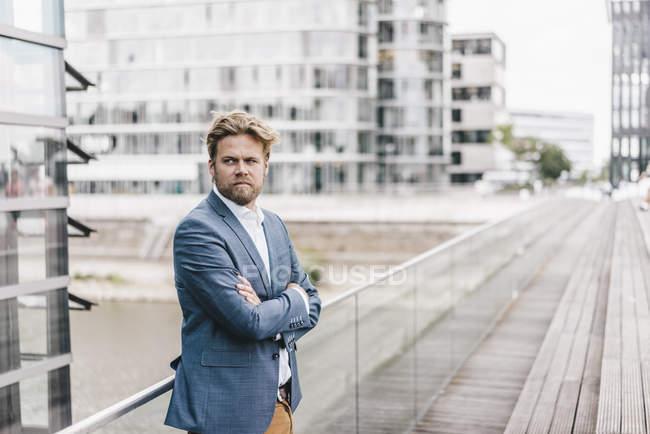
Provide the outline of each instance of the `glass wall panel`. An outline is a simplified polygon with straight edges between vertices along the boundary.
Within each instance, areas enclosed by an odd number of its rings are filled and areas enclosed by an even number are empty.
[[[61,50],[25,42],[4,37],[0,37],[0,110],[4,111],[49,116],[62,116],[64,112],[64,86]]]
[[[2,278],[0,285],[7,285],[37,281],[43,279],[67,274],[67,221],[65,210],[49,210],[45,211],[17,211],[0,213],[0,274]]]
[[[5,24],[29,31],[59,36],[63,36],[63,0],[0,0],[0,23]]]
[[[353,432],[355,427],[357,366],[356,361],[356,321],[355,317],[356,303],[355,298],[350,298],[328,309],[323,310],[317,327],[297,342],[299,361],[301,388],[304,392],[300,410],[295,413],[297,432]],[[322,375],[322,366],[329,366],[327,377]]]
[[[65,135],[63,130],[45,128],[4,125],[0,125],[0,197],[14,198],[19,197],[42,197],[67,195],[66,174],[66,152]]]
[[[58,422],[69,417],[69,407],[65,401],[61,399],[59,391],[51,387],[52,379],[67,374],[70,369],[66,366],[50,372],[26,379],[18,383],[10,385],[0,389],[0,405],[0,431],[4,433],[53,432],[57,431],[65,426]],[[69,389],[66,399],[69,400]]]

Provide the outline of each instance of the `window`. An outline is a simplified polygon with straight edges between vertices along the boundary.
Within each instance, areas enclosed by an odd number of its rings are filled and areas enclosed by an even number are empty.
[[[362,1],[359,3],[358,10],[358,22],[359,26],[364,27],[368,26],[369,16],[369,5],[366,1]]]
[[[379,99],[391,99],[395,98],[394,89],[394,80],[390,79],[379,79],[378,87]]]
[[[457,130],[452,132],[452,143],[489,143],[489,140],[491,132],[490,130]]]
[[[491,39],[487,38],[486,39],[470,40],[456,40],[452,41],[452,52],[463,55],[488,54],[492,53],[491,47],[492,43]]]
[[[462,122],[462,113],[461,109],[452,109],[452,121],[455,122]]]
[[[455,101],[483,100],[486,101],[491,99],[491,89],[488,85],[488,87],[470,87],[452,88],[452,99]]]
[[[481,39],[477,41],[476,48],[476,54],[491,54],[492,50],[491,49],[491,40],[489,39]]]
[[[388,43],[393,42],[394,36],[394,26],[392,22],[379,22],[378,43]]]
[[[460,40],[455,40],[453,41],[452,42],[452,52],[464,55],[466,46],[466,41]]]
[[[439,24],[431,22],[420,22],[420,28],[419,43],[426,43],[443,44],[443,27]]]
[[[8,38],[0,37],[0,52],[2,56],[0,63],[0,111],[47,116],[61,116],[64,111],[64,80],[62,66],[62,50]]]
[[[462,164],[462,157],[461,152],[457,151],[455,151],[451,153],[451,157],[452,165],[458,165]]]
[[[458,63],[454,63],[453,65],[452,63],[452,78],[455,79],[461,79],[462,77],[462,65]]]
[[[443,66],[443,60],[442,53],[437,52],[430,50],[422,50],[424,51],[419,51],[418,55],[419,59],[423,62],[427,71],[432,72],[442,72]]]
[[[381,14],[388,14],[392,13],[393,9],[393,0],[379,0],[378,3],[378,13]]]
[[[368,39],[366,35],[359,35],[358,42],[358,57],[364,59],[368,57]]]
[[[391,50],[379,50],[378,57],[378,72],[388,72],[393,71],[394,65],[394,52]]]
[[[477,95],[479,100],[490,100],[491,96],[491,87],[479,87],[478,90]]]

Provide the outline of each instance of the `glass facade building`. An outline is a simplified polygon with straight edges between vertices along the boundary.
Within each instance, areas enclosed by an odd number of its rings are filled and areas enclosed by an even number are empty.
[[[158,4],[140,1],[66,1],[68,57],[97,87],[92,92],[68,94],[69,135],[86,150],[107,156],[87,167],[72,167],[68,177],[75,193],[204,193],[209,187],[206,164],[207,155],[201,140],[211,118],[210,112],[242,108],[267,120],[281,133],[281,142],[273,147],[266,191],[283,193],[348,192],[372,190],[387,180],[386,172],[379,167],[399,153],[408,165],[417,162],[417,175],[391,177],[395,180],[439,180],[431,175],[444,160],[443,56],[445,7],[441,0],[394,2],[382,2],[380,17],[376,1],[356,0],[212,0]],[[388,18],[396,19],[398,46],[377,49],[378,25],[384,28]],[[387,87],[392,80],[395,97],[377,104],[377,86]],[[389,52],[396,54],[393,71],[386,71]],[[417,108],[406,107],[416,101]]]
[[[635,181],[650,162],[650,19],[650,2],[646,0],[608,0],[608,11],[612,26],[612,130],[610,162],[610,180],[615,187],[622,181]]]
[[[65,91],[63,50],[66,44],[63,29],[63,2],[59,0],[0,0],[0,433],[53,432],[71,424],[70,387],[70,338],[68,308],[67,210],[68,205]]]

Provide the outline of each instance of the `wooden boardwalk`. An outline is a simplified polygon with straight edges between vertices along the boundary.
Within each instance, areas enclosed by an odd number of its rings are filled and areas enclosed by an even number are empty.
[[[643,224],[650,226],[650,215],[638,213],[629,202],[600,204],[569,234],[555,257],[550,260],[508,312],[466,362],[413,431],[423,433],[507,432],[512,433],[570,432],[581,433],[648,433],[650,425],[650,319],[648,315],[648,302],[650,290],[650,260],[642,229]]]

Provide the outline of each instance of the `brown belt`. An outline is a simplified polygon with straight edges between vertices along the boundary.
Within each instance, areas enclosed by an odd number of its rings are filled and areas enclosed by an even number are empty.
[[[283,385],[279,387],[279,393],[281,400],[289,402],[290,394],[290,382],[288,382]]]

